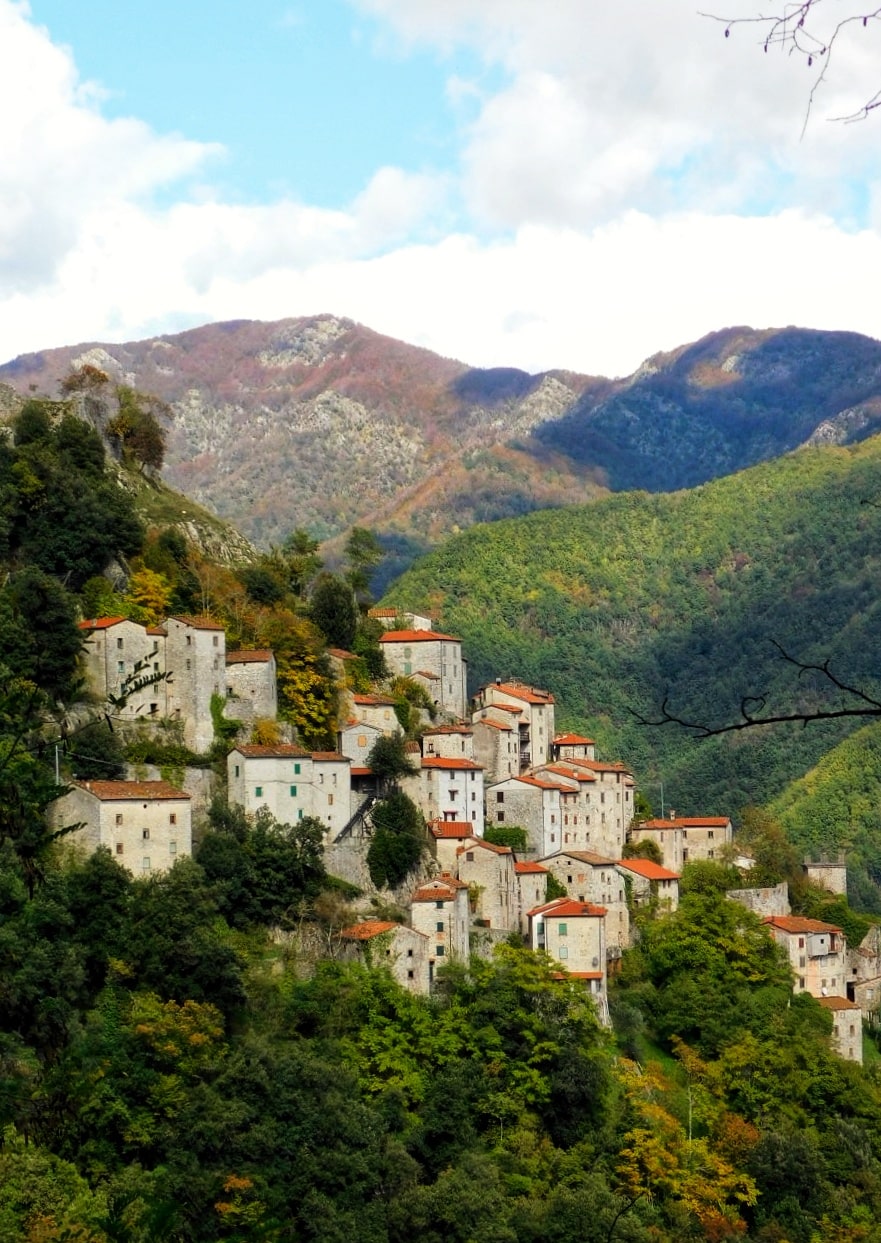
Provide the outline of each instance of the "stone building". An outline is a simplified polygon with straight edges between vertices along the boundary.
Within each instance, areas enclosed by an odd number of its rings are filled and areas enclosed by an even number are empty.
[[[367,764],[367,759],[379,737],[384,736],[384,731],[378,726],[359,720],[348,720],[337,733],[338,751],[351,761],[353,768],[364,768]]]
[[[293,825],[306,817],[314,817],[322,822],[329,840],[334,840],[348,822],[352,813],[350,763],[346,757],[334,752],[306,752],[294,744],[279,743],[270,745],[240,744],[231,751],[227,760],[229,801],[252,815],[265,806],[279,823]]]
[[[474,825],[469,821],[462,822],[436,820],[428,822],[428,827],[434,841],[434,847],[438,865],[442,871],[455,875],[457,867],[458,850],[465,841],[477,837]]]
[[[862,1015],[860,1005],[841,996],[827,996],[819,998],[820,1005],[830,1012],[833,1021],[832,1044],[835,1051],[844,1059],[862,1064],[863,1059],[862,1042]]]
[[[794,992],[807,992],[818,998],[829,996],[847,997],[847,951],[845,935],[840,927],[802,916],[768,916],[763,921],[774,939],[786,950],[795,976]]]
[[[76,782],[65,795],[50,806],[50,820],[55,829],[78,823],[83,826],[70,835],[71,842],[89,852],[102,847],[108,849],[116,861],[137,877],[168,870],[180,857],[189,857],[192,852],[191,807],[190,795],[164,781],[97,781]]]
[[[401,729],[395,710],[395,701],[389,697],[377,694],[353,693],[350,698],[348,717],[356,722],[373,726],[387,736],[396,733]]]
[[[453,636],[426,629],[389,630],[379,639],[388,666],[394,673],[410,677],[416,674],[433,674],[434,703],[444,712],[455,719],[464,719],[467,709],[467,662],[463,659],[461,640]]]
[[[630,945],[630,925],[625,882],[613,859],[585,851],[563,851],[544,857],[540,861],[566,890],[568,896],[579,902],[603,907],[606,912],[606,926],[605,937],[607,952],[611,957],[619,958],[622,950]]]
[[[484,767],[486,782],[495,782],[519,774],[519,751],[516,733],[509,721],[500,721],[485,716],[474,718],[472,726],[474,745],[474,759]]]
[[[557,849],[561,836],[562,813],[561,800],[567,788],[549,777],[540,778],[525,775],[510,777],[493,784],[486,791],[487,807],[486,811],[487,823],[496,826],[513,826],[522,828],[526,833],[528,853],[538,855],[551,854]]]
[[[420,770],[414,775],[401,778],[400,787],[418,806],[427,820],[470,821],[475,827],[475,832],[482,835],[484,823],[483,769],[472,760],[437,756],[413,756]]]
[[[661,852],[664,866],[673,871],[681,873],[683,866],[691,861],[720,859],[723,848],[731,844],[733,837],[732,823],[728,817],[677,817],[671,814],[669,818],[650,819],[632,828],[630,835],[632,841],[652,840],[657,844]]]
[[[430,728],[423,732],[421,738],[422,755],[427,757],[462,758],[474,761],[474,736],[472,727],[458,724]]]
[[[249,722],[262,719],[275,720],[277,716],[277,668],[274,655],[270,649],[240,650],[226,653],[227,712],[229,716]]]
[[[126,682],[144,675],[166,674],[165,629],[157,627],[148,627],[125,618],[113,616],[81,621],[78,626],[84,637],[83,658],[84,672],[89,689],[102,700],[120,697]],[[128,695],[126,701],[115,709],[115,714],[126,720],[165,718],[168,714],[166,683],[164,679]]]
[[[371,918],[342,930],[340,934],[341,957],[348,961],[359,961],[370,967],[387,967],[398,984],[416,994],[427,995],[430,990],[432,977],[431,964],[431,943],[428,936],[405,925]]]
[[[429,938],[429,963],[431,968],[441,965],[450,958],[464,961],[468,959],[470,947],[469,934],[470,915],[467,884],[443,872],[439,878],[421,884],[412,895],[410,909],[412,927]]]
[[[528,911],[530,945],[535,950],[542,950],[563,967],[569,975],[585,981],[597,1007],[599,1017],[604,1024],[609,1025],[606,964],[607,956],[605,938],[606,910],[601,907],[562,897]]]
[[[547,900],[547,885],[549,873],[547,868],[535,861],[517,860],[514,866],[518,887],[518,924],[521,934],[528,937],[529,929],[528,910],[545,904]]]
[[[619,872],[629,884],[631,889],[631,900],[634,907],[646,906],[655,902],[659,911],[674,911],[678,908],[679,894],[679,876],[651,860],[637,858],[621,859],[616,866]]]
[[[518,762],[520,773],[545,763],[551,758],[552,741],[555,735],[554,726],[555,700],[551,693],[518,681],[504,682],[498,679],[479,689],[474,698],[472,720],[481,718],[488,708],[506,707],[513,710],[517,717],[509,722],[517,731]]]
[[[607,763],[584,758],[561,759],[537,769],[534,775],[557,781],[567,786],[569,792],[562,797],[561,845],[584,848],[617,859],[621,857],[628,829],[632,823],[635,785],[632,775],[624,764],[617,762]]]
[[[469,889],[469,903],[472,915],[486,927],[514,932],[518,927],[518,888],[514,865],[514,854],[510,848],[488,843],[478,836],[463,841],[456,849],[456,868],[459,879],[467,884]]]
[[[185,744],[198,754],[207,752],[214,740],[214,727],[211,706],[212,696],[220,696],[223,701],[227,699],[225,631],[221,624],[207,618],[169,617],[162,626],[165,631],[166,667],[171,675],[167,684],[167,715],[182,721]]]

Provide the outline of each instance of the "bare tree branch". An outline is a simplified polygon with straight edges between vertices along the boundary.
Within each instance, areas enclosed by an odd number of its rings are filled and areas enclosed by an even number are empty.
[[[802,134],[806,129],[818,90],[824,84],[838,44],[851,28],[864,29],[881,18],[881,7],[860,9],[833,20],[824,33],[820,33],[818,23],[830,9],[829,0],[794,0],[775,13],[745,18],[727,18],[714,13],[701,12],[700,15],[723,25],[725,38],[730,37],[732,30],[739,26],[758,26],[763,32],[762,46],[765,53],[774,47],[803,59],[808,68],[818,67],[809,93]],[[866,119],[872,111],[881,106],[881,89],[855,111],[832,119],[846,123]],[[822,9],[820,20],[816,15]]]
[[[738,719],[721,726],[712,726],[680,716],[670,711],[668,696],[663,700],[658,718],[652,719],[634,711],[633,715],[641,725],[657,727],[673,724],[690,731],[695,738],[707,738],[764,726],[798,722],[804,726],[811,722],[847,718],[881,718],[881,700],[870,695],[860,688],[849,685],[833,673],[828,660],[820,664],[800,661],[789,653],[778,643],[772,640],[782,659],[796,668],[800,677],[808,673],[819,674],[836,690],[852,698],[853,702],[838,708],[816,709],[799,712],[774,714],[765,712],[767,700],[765,696],[744,696],[740,702]]]

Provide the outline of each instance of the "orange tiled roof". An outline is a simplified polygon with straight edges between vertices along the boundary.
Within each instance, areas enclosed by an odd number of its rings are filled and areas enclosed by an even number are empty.
[[[463,724],[455,724],[436,727],[424,731],[423,737],[439,735],[470,735],[474,732],[471,727]]]
[[[164,781],[138,781],[92,780],[74,783],[103,801],[128,800],[143,801],[173,799],[190,799],[191,795]]]
[[[274,655],[270,649],[240,649],[235,651],[226,653],[226,664],[253,663],[268,663]]]
[[[311,758],[309,753],[292,743],[277,743],[275,744],[238,744],[234,749],[246,758]]]
[[[358,659],[356,654],[344,649],[333,647],[327,649],[328,654],[340,660]]]
[[[564,786],[557,783],[539,778],[534,776],[521,775],[505,778],[502,780],[515,780],[524,784],[542,789],[547,789],[565,792],[570,792],[569,787]]]
[[[146,626],[146,635],[155,636],[167,637],[167,630],[161,625],[159,626]]]
[[[592,772],[586,772],[577,768],[572,767],[572,762],[567,762],[559,761],[555,763],[543,766],[541,771],[555,773],[580,782],[592,782],[597,780]]]
[[[827,1009],[839,1011],[850,1010],[859,1010],[862,1008],[858,1004],[849,1000],[845,997],[837,996],[822,996],[817,999],[820,1005]]]
[[[792,934],[829,933],[842,933],[842,928],[818,920],[796,915],[785,916],[777,915],[764,918],[762,922],[785,932]]]
[[[720,817],[702,816],[704,817],[681,817],[655,818],[647,820],[637,827],[654,829],[675,828],[706,827],[710,828],[725,827],[730,823],[730,819],[724,816]]]
[[[545,917],[551,916],[563,918],[604,918],[607,912],[605,907],[562,897],[534,908],[527,913],[531,917],[541,915]]]
[[[535,705],[555,704],[554,696],[550,692],[537,689],[533,687],[518,684],[496,683],[488,684],[499,691]]]
[[[555,736],[552,743],[559,745],[595,745],[593,739],[573,733],[568,733]]]
[[[483,766],[473,761],[459,757],[423,756],[421,762],[422,768],[437,769],[470,770],[483,770]]]
[[[460,642],[460,638],[432,630],[416,630],[407,629],[395,631],[388,631],[379,638],[380,643],[396,642],[407,643],[414,643],[432,641]]]
[[[354,703],[365,706],[394,706],[395,701],[388,697],[375,694],[359,693],[353,693],[352,698]]]
[[[605,762],[587,759],[578,757],[579,758],[573,758],[570,762],[596,772],[620,772],[630,775],[630,771],[621,761],[613,762]]]
[[[496,730],[506,732],[513,732],[511,726],[494,721],[488,718],[483,718],[473,724],[478,725],[487,726]]]
[[[312,761],[327,762],[350,763],[349,759],[338,752],[332,751],[318,751],[310,753]]]
[[[393,921],[383,921],[378,919],[365,921],[342,930],[339,935],[344,939],[364,941],[381,934],[392,931],[401,926]]]
[[[474,836],[474,830],[473,823],[469,821],[443,821],[437,820],[430,823],[430,830],[437,839],[462,839]]]
[[[560,851],[551,856],[547,856],[544,858],[553,858],[562,857],[571,858],[577,861],[593,866],[614,866],[616,861],[607,857],[588,851]]]
[[[87,619],[78,623],[78,628],[87,631],[94,631],[107,629],[129,619],[121,616],[109,616],[93,619]]]
[[[488,842],[482,838],[475,835],[474,840],[474,844],[479,848],[487,850],[500,855],[509,855],[513,853],[511,847],[503,846]],[[458,848],[457,855],[461,854],[471,849],[471,846],[463,846]]]
[[[167,619],[180,622],[192,628],[196,629],[212,631],[224,631],[224,624],[206,617],[196,617],[185,615],[178,615]]]
[[[411,902],[448,901],[455,899],[456,891],[467,890],[468,885],[450,876],[445,876],[442,880],[433,881],[418,887],[412,896]]]
[[[619,861],[617,865],[650,880],[679,880],[679,874],[675,873],[648,859],[628,858]]]
[[[520,875],[533,874],[547,874],[549,870],[537,862],[531,861],[515,861],[515,872]]]

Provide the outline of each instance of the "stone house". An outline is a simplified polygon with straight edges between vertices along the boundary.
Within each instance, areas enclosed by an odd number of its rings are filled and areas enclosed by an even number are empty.
[[[260,719],[273,720],[277,719],[277,668],[274,655],[270,649],[242,650],[226,653],[227,715],[250,723]]]
[[[280,743],[270,745],[240,744],[231,751],[227,760],[229,801],[251,814],[266,806],[279,823],[295,825],[298,821],[311,816],[321,821],[330,840],[334,840],[349,821],[351,814],[351,765],[347,758],[335,752],[306,752],[294,744]]]
[[[862,1014],[860,1005],[841,996],[825,996],[819,998],[820,1005],[831,1013],[833,1023],[832,1046],[839,1056],[844,1059],[862,1064],[863,1059],[862,1038]]]
[[[370,618],[379,622],[385,632],[398,629],[400,625],[408,629],[432,631],[436,614],[425,612],[421,613],[382,606],[377,606],[369,609],[368,614]]]
[[[499,679],[478,689],[473,704],[474,714],[478,716],[490,706],[505,706],[518,710],[516,725],[518,736],[519,771],[521,772],[547,762],[551,757],[552,741],[555,735],[554,723],[555,701],[551,693],[518,681],[504,682]]]
[[[626,766],[619,762],[607,763],[584,758],[561,759],[537,769],[534,775],[544,776],[567,785],[569,792],[563,799],[562,845],[580,846],[617,859],[621,857],[627,832],[633,817],[635,781]]]
[[[772,936],[786,951],[795,976],[794,993],[807,992],[818,998],[828,996],[847,997],[847,950],[845,937],[841,928],[818,920],[796,915],[767,917],[762,921]]]
[[[805,859],[802,866],[806,878],[811,884],[835,894],[846,896],[847,892],[847,868],[845,855],[833,858]]]
[[[562,897],[528,911],[529,927],[529,940],[532,950],[542,950],[562,966],[570,976],[585,981],[597,1007],[601,1022],[609,1024],[606,965],[607,953],[605,939],[606,913],[605,908]]]
[[[422,755],[429,757],[460,758],[475,760],[473,730],[467,725],[449,725],[431,728],[423,732],[421,738]]]
[[[574,733],[564,733],[554,737],[551,746],[551,755],[554,760],[577,760],[581,759],[596,760],[594,740]]]
[[[389,669],[395,673],[409,677],[417,673],[434,675],[438,680],[433,684],[434,690],[433,700],[442,711],[456,719],[465,718],[467,708],[467,662],[463,659],[461,639],[428,629],[388,630],[379,640]]]
[[[358,720],[348,720],[337,733],[338,752],[351,761],[353,767],[366,768],[368,758],[377,740],[384,735],[384,731],[378,726]]]
[[[514,932],[518,927],[518,888],[514,865],[514,854],[510,848],[489,843],[478,837],[471,837],[460,844],[456,850],[458,879],[468,884],[470,908],[473,916],[486,927]]]
[[[849,983],[847,987],[848,999],[859,1005],[863,1019],[871,1026],[877,1028],[881,1019],[881,975]]]
[[[96,781],[76,782],[65,795],[50,806],[50,819],[54,829],[78,823],[83,826],[70,835],[71,842],[89,852],[102,847],[108,849],[115,860],[136,877],[168,870],[180,857],[189,857],[192,852],[191,805],[190,795],[165,781]]]
[[[615,860],[585,851],[563,851],[544,857],[540,861],[566,890],[568,896],[580,903],[592,904],[605,909],[605,940],[609,957],[617,958],[630,943],[630,925],[626,886],[623,875],[618,871]]]
[[[525,829],[527,841],[526,852],[539,855],[554,853],[560,839],[562,818],[561,799],[567,787],[547,777],[535,777],[525,775],[511,777],[495,783],[487,789],[487,824],[519,827]]]
[[[547,868],[535,861],[523,861],[517,860],[514,866],[518,887],[518,924],[521,934],[526,938],[529,933],[528,912],[531,908],[545,904],[547,900],[547,882],[549,873]]]
[[[477,838],[475,827],[470,821],[459,822],[437,820],[429,822],[428,827],[434,841],[436,858],[441,871],[455,875],[457,867],[457,853],[461,845],[467,840]]]
[[[472,760],[437,756],[413,756],[420,768],[417,774],[400,779],[400,787],[418,806],[427,820],[470,821],[478,834],[482,834],[484,822],[483,769]]]
[[[428,995],[431,985],[431,943],[428,936],[405,925],[376,919],[370,919],[342,930],[339,935],[341,956],[345,961],[359,961],[370,967],[387,966],[398,985],[416,994]]]
[[[785,881],[775,886],[744,888],[726,890],[726,896],[731,900],[737,902],[761,917],[791,914],[788,885]]]
[[[470,950],[469,930],[470,916],[467,884],[446,873],[442,873],[438,878],[425,882],[416,889],[411,898],[410,909],[412,927],[429,938],[429,963],[432,970],[449,959],[467,961]]]
[[[400,724],[395,712],[395,703],[393,699],[378,694],[354,693],[350,696],[349,717],[356,722],[373,726],[380,730],[385,735],[392,735],[400,730]]]
[[[658,910],[672,912],[678,908],[680,876],[651,860],[636,858],[623,859],[615,866],[631,887],[631,901],[634,907],[638,907],[656,903]]]
[[[212,695],[220,696],[225,702],[227,697],[226,682],[225,630],[221,624],[208,618],[170,617],[164,621],[166,664],[171,676],[167,684],[167,715],[183,722],[184,741],[194,752],[205,753],[214,741],[214,726],[211,711]]]
[[[495,782],[519,774],[519,753],[516,733],[509,722],[500,722],[485,716],[474,718],[472,726],[474,746],[474,759],[484,767],[486,782]]]
[[[733,837],[732,823],[728,817],[677,817],[671,814],[669,818],[647,820],[632,829],[630,835],[632,841],[652,840],[659,846],[665,867],[680,873],[684,865],[691,861],[719,859],[723,848],[731,844]]]
[[[142,674],[166,673],[165,644],[165,630],[158,627],[148,627],[125,618],[113,616],[81,621],[78,626],[84,637],[83,660],[85,677],[90,690],[102,700],[120,696],[125,682]],[[162,680],[139,691],[133,691],[115,713],[126,720],[165,718],[168,714],[166,681]]]

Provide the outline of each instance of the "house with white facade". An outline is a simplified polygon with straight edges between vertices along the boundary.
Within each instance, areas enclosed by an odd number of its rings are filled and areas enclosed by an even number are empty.
[[[134,875],[140,877],[168,870],[180,857],[189,857],[192,852],[191,803],[189,794],[164,781],[95,781],[75,782],[63,797],[50,805],[50,820],[55,830],[74,823],[83,825],[68,837],[72,843],[90,853],[101,847],[106,848],[117,862]]]
[[[600,1019],[605,1025],[609,1023],[607,992],[605,924],[606,908],[561,897],[532,909],[528,913],[530,931],[529,938],[531,948],[543,951],[560,965],[571,977],[584,980],[596,1004]]]
[[[596,759],[594,740],[576,733],[569,732],[556,735],[552,740],[551,753],[553,760],[577,760],[581,759],[592,760]]]
[[[401,728],[395,710],[395,701],[387,696],[370,693],[353,693],[350,697],[348,716],[351,720],[376,727],[386,736],[397,733]]]
[[[429,673],[435,677],[433,700],[442,711],[456,719],[464,719],[467,709],[467,662],[463,659],[461,640],[453,636],[429,629],[389,630],[381,636],[380,642],[387,665],[394,673],[409,677],[415,674]]]
[[[275,720],[277,716],[277,666],[273,652],[268,649],[241,649],[226,653],[227,715],[248,722],[259,720]]]
[[[679,875],[650,860],[634,857],[622,860],[615,865],[619,872],[631,888],[631,897],[634,907],[656,905],[658,911],[672,912],[678,908],[679,896]]]
[[[400,788],[417,804],[427,821],[438,819],[459,822],[468,821],[475,825],[475,832],[482,835],[484,822],[484,800],[483,769],[470,759],[414,754],[413,759],[419,766],[417,773],[400,779]]]
[[[664,819],[657,818],[647,820],[632,828],[630,835],[632,841],[652,840],[657,844],[661,852],[663,865],[673,871],[681,873],[683,867],[689,862],[703,860],[718,860],[722,855],[723,848],[730,845],[733,839],[733,829],[730,818],[709,816],[691,817],[678,817],[672,815]]]
[[[306,817],[315,817],[322,822],[330,839],[335,839],[351,817],[351,793],[350,760],[336,752],[306,752],[294,744],[278,743],[269,745],[239,744],[230,753],[227,759],[229,801],[252,815],[265,806],[279,823],[293,825]]]
[[[337,751],[351,761],[353,768],[366,768],[368,758],[377,740],[386,733],[378,726],[360,720],[350,719],[340,728],[337,735]]]
[[[377,919],[370,919],[343,929],[339,935],[341,956],[344,961],[358,961],[369,967],[386,967],[400,986],[416,994],[428,995],[432,979],[431,963],[432,955],[432,942],[427,935],[405,925]]]
[[[430,612],[415,612],[411,610],[400,610],[392,607],[382,606],[376,606],[369,609],[368,616],[379,623],[385,632],[399,629],[432,630],[436,619],[435,614]]]
[[[633,815],[635,784],[629,769],[621,762],[604,762],[583,758],[558,759],[536,770],[534,775],[547,777],[570,784],[571,792],[563,801],[562,844],[581,847],[616,858],[620,858]]]
[[[450,874],[443,873],[438,878],[425,882],[416,889],[411,898],[410,911],[412,928],[430,938],[429,962],[432,967],[442,965],[450,959],[467,960],[470,950],[469,928],[470,916],[467,884]]]
[[[518,681],[504,681],[499,679],[479,689],[474,698],[472,721],[490,707],[508,707],[517,710],[516,726],[518,737],[519,772],[550,761],[552,741],[555,735],[554,723],[555,701],[551,693]]]

